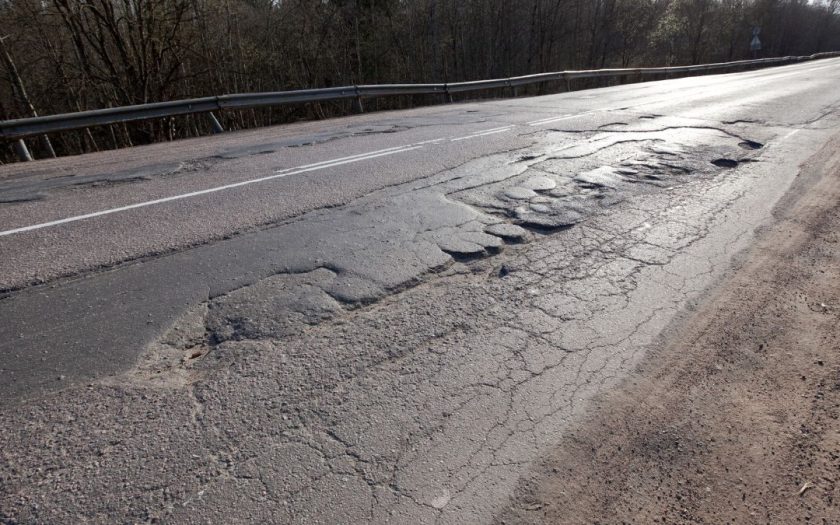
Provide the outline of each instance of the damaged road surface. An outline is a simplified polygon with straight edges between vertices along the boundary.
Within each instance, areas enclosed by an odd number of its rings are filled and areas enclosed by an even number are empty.
[[[733,271],[736,254],[750,247],[796,179],[801,166],[840,129],[840,59],[738,74],[681,79],[532,98],[453,105],[340,119],[0,168],[0,429],[0,521],[5,523],[138,522],[195,523],[486,523],[503,512],[518,485],[585,415],[591,399],[614,389],[717,282]]]

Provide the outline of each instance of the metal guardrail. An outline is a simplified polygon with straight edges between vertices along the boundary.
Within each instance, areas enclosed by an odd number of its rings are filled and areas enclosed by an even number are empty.
[[[22,139],[30,136],[118,123],[201,113],[208,113],[215,133],[224,131],[213,112],[218,111],[346,99],[355,99],[357,110],[362,111],[362,99],[381,96],[442,94],[451,103],[452,94],[498,88],[512,88],[552,81],[565,81],[568,88],[570,81],[578,79],[636,76],[641,79],[647,76],[724,71],[748,67],[759,67],[794,63],[824,58],[840,57],[840,52],[829,52],[805,56],[793,56],[688,66],[568,71],[468,82],[428,84],[392,84],[348,86],[331,88],[245,94],[236,94],[111,108],[14,120],[0,121],[0,140],[16,141],[15,148],[21,160],[33,160]]]

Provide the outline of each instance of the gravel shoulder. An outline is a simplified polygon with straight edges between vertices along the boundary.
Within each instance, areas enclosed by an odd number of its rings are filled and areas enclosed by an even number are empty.
[[[564,435],[555,449],[521,483],[508,508],[495,519],[504,524],[545,523],[840,523],[840,280],[840,135],[836,137],[805,164],[793,189],[777,207],[778,220],[747,253],[742,254],[739,266],[693,311],[687,312],[624,385],[598,398],[577,427]]]

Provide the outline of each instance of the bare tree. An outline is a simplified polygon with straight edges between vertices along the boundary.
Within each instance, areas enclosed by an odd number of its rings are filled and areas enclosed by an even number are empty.
[[[361,83],[457,81],[576,68],[670,65],[748,58],[752,26],[760,26],[765,55],[803,54],[840,49],[840,0],[457,0],[114,0],[0,0],[0,27],[4,28],[0,75],[0,118],[12,118],[228,93],[323,87]],[[206,121],[192,117],[180,117],[163,122],[155,121],[86,130],[43,145],[43,152],[71,153],[192,136],[209,131]],[[306,118],[321,118],[348,112],[349,103],[328,102],[309,106],[229,112],[223,116],[227,128],[243,128]],[[375,101],[378,108],[408,107],[424,98],[396,98]],[[12,160],[11,150],[0,148],[0,160]]]

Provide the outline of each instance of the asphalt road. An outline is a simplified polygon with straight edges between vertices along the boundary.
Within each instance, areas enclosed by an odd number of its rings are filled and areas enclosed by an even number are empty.
[[[0,517],[23,522],[112,521],[225,522],[484,522],[493,518],[529,466],[585,408],[587,399],[616,384],[665,328],[725,274],[796,178],[798,167],[840,129],[840,59],[737,74],[689,78],[532,98],[450,105],[265,129],[84,156],[0,167],[0,394],[0,468]]]

